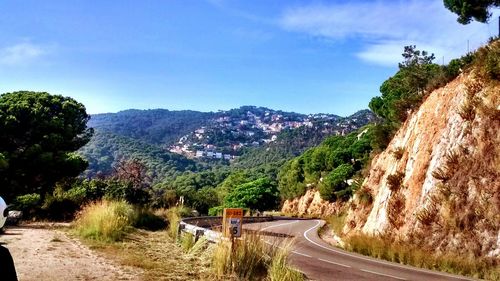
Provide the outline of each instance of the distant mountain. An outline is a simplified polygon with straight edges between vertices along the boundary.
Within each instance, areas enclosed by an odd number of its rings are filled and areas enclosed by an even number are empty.
[[[250,168],[269,163],[276,166],[293,157],[298,155],[306,149],[319,144],[328,135],[343,135],[359,128],[374,120],[374,116],[370,110],[362,110],[348,117],[342,117],[331,114],[314,114],[308,115],[252,106],[244,106],[237,109],[216,112],[180,111],[171,111],[163,109],[145,110],[129,110],[113,113],[92,115],[88,125],[95,129],[96,134],[88,144],[79,151],[89,160],[90,166],[86,173],[87,176],[94,176],[99,173],[108,174],[112,171],[112,167],[122,158],[136,158],[146,163],[152,174],[160,177],[169,176],[188,170],[193,171],[200,167],[199,162],[217,162],[234,163],[237,167]]]
[[[143,110],[135,110],[131,109],[115,113],[97,114],[91,116],[88,126],[104,131],[127,137],[129,137],[155,145],[170,144],[177,140],[182,136],[189,133],[206,124],[208,120],[212,119],[216,115],[213,113],[207,113],[187,110],[183,111],[170,111],[165,109]]]

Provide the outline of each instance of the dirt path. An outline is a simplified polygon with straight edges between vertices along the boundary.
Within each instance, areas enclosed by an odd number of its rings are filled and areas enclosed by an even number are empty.
[[[53,225],[27,225],[8,228],[4,234],[0,235],[0,242],[9,249],[14,259],[17,273],[20,281],[40,281],[99,280],[141,280],[142,272],[136,268],[126,267],[121,266],[100,256],[79,242],[69,237],[63,231],[55,229]]]

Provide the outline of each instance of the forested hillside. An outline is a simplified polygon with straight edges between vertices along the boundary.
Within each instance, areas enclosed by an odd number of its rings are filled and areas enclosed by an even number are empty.
[[[376,120],[374,114],[368,110],[361,110],[350,116],[344,118],[340,118],[333,124],[322,121],[314,121],[311,126],[304,126],[296,129],[286,130],[277,135],[277,139],[273,142],[258,148],[251,148],[246,151],[240,159],[234,163],[234,167],[240,168],[251,169],[259,168],[265,170],[279,168],[288,160],[299,155],[307,149],[318,145],[329,136],[347,134],[360,128]],[[342,127],[342,131],[337,130]]]
[[[328,135],[343,135],[376,119],[370,110],[362,110],[348,117],[341,117],[329,114],[320,114],[308,115],[279,111],[261,107],[244,106],[240,108],[214,113],[206,113],[194,111],[172,111],[160,109],[152,110],[129,110],[113,113],[93,115],[88,125],[95,129],[96,133],[89,143],[79,151],[89,160],[89,166],[84,175],[88,177],[111,174],[115,165],[122,159],[138,159],[148,167],[148,173],[159,181],[170,179],[179,171],[197,171],[195,163],[204,163],[203,166],[213,166],[233,164],[232,169],[249,169],[262,172],[275,179],[279,169],[284,162],[298,155],[308,148],[319,144]]]
[[[195,162],[182,156],[164,150],[158,147],[133,138],[121,136],[113,133],[104,131],[100,129],[96,129],[92,138],[91,142],[78,151],[86,158],[89,163],[88,169],[84,172],[84,176],[88,178],[99,176],[110,176],[113,172],[113,167],[117,165],[119,161],[132,159],[138,160],[146,166],[148,174],[154,179],[160,179],[174,176],[183,171],[196,171],[198,168]]]
[[[119,135],[133,138],[147,143],[159,145],[165,144],[169,144],[179,139],[181,136],[193,131],[206,123],[208,119],[212,118],[215,114],[193,111],[171,111],[163,109],[156,109],[152,110],[127,110],[116,113],[97,114],[92,116],[88,124],[89,127],[99,129]]]

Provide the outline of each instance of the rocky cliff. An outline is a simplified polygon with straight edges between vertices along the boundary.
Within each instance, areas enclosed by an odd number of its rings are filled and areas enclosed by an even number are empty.
[[[462,74],[449,84],[430,93],[418,110],[412,113],[396,134],[385,151],[374,158],[372,162],[369,175],[364,181],[362,190],[370,192],[373,199],[370,205],[356,204],[357,200],[353,200],[347,219],[344,232],[348,234],[359,231],[369,234],[388,234],[397,239],[408,240],[438,251],[455,251],[470,255],[500,257],[500,82],[486,75],[478,66]]]
[[[315,189],[310,189],[303,196],[290,200],[285,201],[281,210],[283,213],[301,216],[324,217],[324,216],[335,215],[339,213],[344,204],[340,202],[329,202],[322,199],[319,192]]]

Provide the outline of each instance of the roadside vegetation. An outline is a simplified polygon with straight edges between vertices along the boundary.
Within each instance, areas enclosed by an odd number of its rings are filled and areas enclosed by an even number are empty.
[[[277,243],[270,245],[263,242],[259,234],[245,234],[241,239],[236,239],[234,249],[229,241],[222,241],[216,244],[210,243],[202,237],[195,242],[194,235],[187,233],[179,233],[178,226],[181,216],[190,213],[183,207],[159,210],[155,213],[137,208],[124,201],[116,201],[102,200],[86,205],[78,215],[73,225],[73,233],[82,238],[84,242],[112,259],[116,260],[123,265],[136,267],[142,269],[147,280],[284,280],[304,280],[303,274],[290,267],[287,261],[290,245],[285,243]],[[168,221],[168,226],[154,232],[139,229],[156,227],[158,218]]]
[[[248,280],[293,281],[304,280],[303,274],[299,272],[288,264],[287,259],[291,246],[291,242],[276,242],[273,244],[267,244],[263,242],[260,235],[252,233],[244,235],[241,240],[237,239],[233,245],[228,241],[222,241],[215,245],[211,262],[211,267],[216,278],[224,281],[230,278],[236,280]]]
[[[352,251],[365,255],[398,263],[456,274],[482,279],[493,280],[500,280],[500,265],[498,261],[495,257],[467,257],[450,252],[444,253],[438,253],[415,244],[410,241],[395,241],[392,237],[376,236],[378,237],[360,234],[346,238],[346,249]]]

